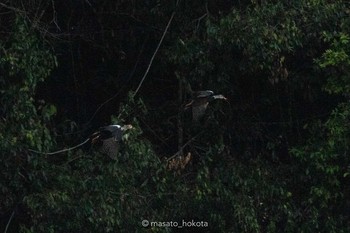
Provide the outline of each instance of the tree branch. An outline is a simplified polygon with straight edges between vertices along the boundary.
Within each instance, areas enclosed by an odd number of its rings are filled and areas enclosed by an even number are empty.
[[[176,9],[175,9],[171,16],[167,25],[160,40],[154,53],[152,56],[148,66],[145,73],[142,78],[138,86],[133,95],[135,97],[142,85],[149,71],[155,57],[162,43],[165,36],[172,21],[175,15]],[[177,2],[176,7],[178,3],[179,2]]]

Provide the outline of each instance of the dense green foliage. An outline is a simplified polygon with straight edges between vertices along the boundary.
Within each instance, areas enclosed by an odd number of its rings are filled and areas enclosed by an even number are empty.
[[[350,232],[350,160],[349,156],[350,122],[350,5],[347,0],[217,1],[89,1],[25,1],[17,0],[0,3],[0,155],[1,159],[0,204],[0,229],[5,232],[177,232],[176,227],[164,227],[171,222],[203,222],[208,224],[201,227],[182,227],[184,232]],[[101,125],[131,123],[135,128],[124,135],[120,156],[117,161],[112,160],[88,143],[79,149],[55,155],[41,154],[33,151],[49,152],[74,145],[84,140]],[[223,94],[230,100],[212,102],[200,124],[193,123],[189,112],[183,106],[190,101],[191,91],[207,89]],[[173,13],[174,17],[152,64],[152,56]],[[135,92],[145,72],[150,65],[150,70],[139,91]],[[147,227],[142,226],[142,220],[156,223]]]

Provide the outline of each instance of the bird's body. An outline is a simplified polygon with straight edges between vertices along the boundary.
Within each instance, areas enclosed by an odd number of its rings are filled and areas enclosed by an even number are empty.
[[[132,128],[132,126],[130,125],[121,126],[119,125],[108,125],[110,126],[105,126],[100,128],[99,131],[95,132],[96,133],[92,134],[91,139],[92,144],[97,144],[101,145],[101,152],[108,155],[109,157],[116,160],[119,152],[119,144],[122,139],[124,131],[125,131]]]
[[[191,107],[192,109],[192,118],[195,122],[200,120],[200,118],[204,115],[207,108],[210,102],[214,100],[219,99],[228,100],[223,95],[219,94],[220,95],[215,95],[213,91],[209,90],[204,90],[206,91],[201,91],[195,92],[194,97],[190,103],[186,105],[186,108]]]

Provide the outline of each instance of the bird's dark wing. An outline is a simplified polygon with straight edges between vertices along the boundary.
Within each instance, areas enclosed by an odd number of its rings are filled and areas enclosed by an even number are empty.
[[[112,132],[112,134],[115,139],[115,140],[119,141],[122,140],[123,132],[119,127],[117,130],[116,128],[116,130]]]
[[[101,140],[107,139],[113,137],[113,135],[111,131],[103,129],[102,127],[99,132],[99,136]]]
[[[105,140],[103,140],[103,143],[101,148],[101,152],[108,155],[111,159],[117,160],[118,155],[119,151],[119,142],[113,137]]]

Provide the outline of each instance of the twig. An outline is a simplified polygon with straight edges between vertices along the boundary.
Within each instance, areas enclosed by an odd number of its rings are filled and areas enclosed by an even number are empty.
[[[171,23],[175,15],[175,13],[176,9],[175,9],[171,16],[167,25],[164,31],[159,43],[151,59],[146,71],[141,80],[138,86],[133,95],[133,97],[135,97],[147,75],[149,71],[155,57],[155,56],[159,49]],[[118,96],[122,89],[122,87],[117,93],[108,99],[99,106],[90,119],[87,124],[91,122],[92,120],[104,105],[105,105]],[[144,45],[143,45],[137,61],[131,75],[130,75],[131,77],[134,73],[136,69],[138,62],[139,64],[139,59],[143,49]],[[178,5],[179,1],[180,0],[178,0],[176,4],[176,6]]]
[[[153,55],[151,58],[148,66],[145,73],[142,78],[138,86],[133,95],[135,97],[142,85],[149,71],[155,57],[162,43],[165,36],[172,21],[175,15],[176,9],[175,9],[172,14],[166,27],[161,38]],[[178,2],[177,3],[178,5]]]
[[[181,153],[184,148],[188,145],[196,138],[201,134],[204,132],[202,131],[187,141],[175,154],[168,158],[167,157],[167,161],[169,161]]]
[[[105,105],[111,101],[118,96],[126,84],[124,84],[114,95],[105,101],[101,104],[100,105],[96,110],[92,116],[89,120],[85,125],[88,125],[93,120],[96,115],[104,105]],[[137,60],[129,77],[128,82],[131,79],[135,72],[138,65],[145,46],[146,42],[148,39],[148,37],[147,37],[144,42],[141,49],[140,54],[139,52]]]
[[[5,229],[4,233],[7,233],[8,228],[14,216],[15,212],[15,211],[14,209],[7,224]]]
[[[73,158],[65,163],[65,165],[66,165],[74,161],[83,157],[84,156],[80,156]]]
[[[182,157],[183,153],[183,147],[182,149],[183,143],[183,111],[179,111],[177,117],[178,136],[178,145],[179,153]],[[183,84],[181,78],[178,79],[179,84],[178,95],[178,102],[180,105],[183,101]]]
[[[16,11],[14,12],[26,13],[26,12],[20,9],[7,5],[3,3],[0,3],[0,6],[4,6],[3,7],[8,9],[11,10]]]
[[[165,145],[169,148],[169,146],[164,139],[161,138],[148,124],[142,119],[140,119],[143,124],[149,129],[151,133]]]
[[[88,137],[85,141],[75,146],[65,149],[59,150],[60,151],[50,152],[42,152],[30,149],[27,150],[38,154],[52,155],[65,152],[68,151],[73,150],[79,147],[80,147],[85,144],[91,139],[89,138]]]
[[[56,25],[57,29],[59,29],[60,32],[61,30],[61,29],[58,24],[57,21],[57,12],[56,12],[54,0],[51,1],[52,6],[53,16],[51,23],[52,22]]]

